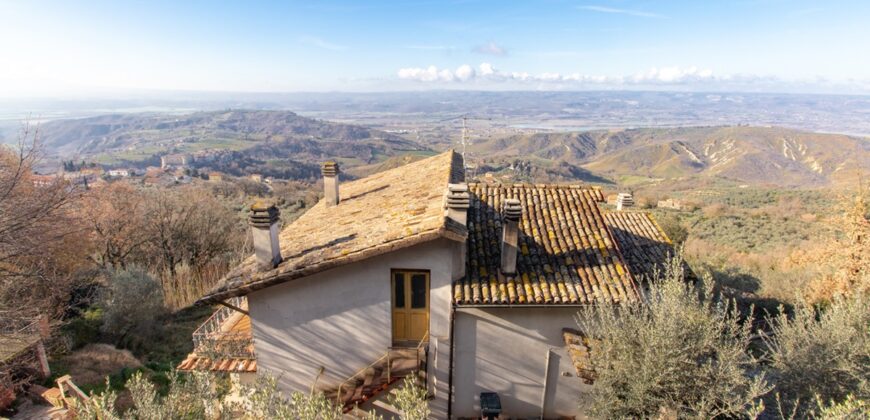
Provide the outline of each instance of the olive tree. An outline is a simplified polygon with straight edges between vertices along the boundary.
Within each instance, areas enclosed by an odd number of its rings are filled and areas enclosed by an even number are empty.
[[[794,316],[790,318],[783,310],[779,315],[768,320],[772,327],[772,332],[762,335],[768,351],[767,358],[781,411],[806,417],[820,401],[825,404],[840,404],[855,398],[862,400],[870,400],[870,296],[855,295],[849,298],[836,298],[828,307],[816,308],[804,303],[796,308]]]
[[[690,285],[684,281],[682,260],[674,258],[663,273],[652,283],[645,300],[584,308],[577,316],[578,327],[591,344],[589,363],[596,379],[583,404],[592,416],[608,418],[650,418],[669,412],[682,417],[702,418],[727,417],[756,414],[762,410],[761,399],[769,390],[756,358],[750,352],[750,322],[741,322],[733,304],[714,298],[710,287]]]

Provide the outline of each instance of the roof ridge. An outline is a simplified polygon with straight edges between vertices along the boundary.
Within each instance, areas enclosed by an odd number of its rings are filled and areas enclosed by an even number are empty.
[[[399,172],[407,171],[408,168],[412,166],[423,166],[425,162],[433,159],[440,158],[449,153],[454,153],[451,156],[451,166],[453,165],[452,158],[456,153],[454,149],[450,148],[445,151],[402,165],[382,171],[372,173],[360,178],[346,181],[341,184],[343,186],[352,186],[373,177],[383,177],[391,175],[394,173]]]
[[[326,206],[322,199],[298,218],[286,225],[279,235],[282,262],[272,270],[262,271],[256,268],[252,256],[234,268],[210,291],[199,299],[198,303],[208,303],[239,295],[355,262],[438,238],[464,241],[466,233],[465,227],[449,223],[444,205],[449,183],[465,177],[462,160],[452,148],[439,154],[340,185],[341,200],[337,206]]]
[[[529,183],[525,182],[515,183],[504,183],[500,182],[496,183],[489,183],[477,181],[466,182],[471,187],[487,186],[488,187],[520,188],[534,188],[538,189],[542,188],[547,189],[570,189],[593,190],[598,190],[601,188],[593,185],[579,184],[569,184],[547,183]]]

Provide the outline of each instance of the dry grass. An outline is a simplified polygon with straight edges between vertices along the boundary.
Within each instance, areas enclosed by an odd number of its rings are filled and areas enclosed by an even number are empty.
[[[194,302],[212,289],[237,261],[234,260],[230,262],[224,261],[217,261],[206,264],[198,273],[186,264],[178,267],[175,279],[165,273],[161,278],[165,307],[173,312],[190,306]]]
[[[89,344],[63,358],[65,363],[74,382],[79,385],[104,384],[106,377],[125,368],[137,368],[142,366],[141,362],[128,350],[121,350],[107,344]]]

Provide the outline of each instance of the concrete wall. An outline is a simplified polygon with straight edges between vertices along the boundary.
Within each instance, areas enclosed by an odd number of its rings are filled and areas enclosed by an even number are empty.
[[[322,366],[324,370],[317,387],[334,386],[384,354],[391,345],[391,269],[418,269],[430,271],[430,331],[429,388],[436,396],[431,405],[436,418],[446,417],[447,383],[449,352],[449,317],[451,301],[451,283],[456,271],[453,266],[461,244],[441,239],[366,260],[258,291],[248,295],[259,372],[268,372],[279,377],[280,386],[284,392],[309,390]]]
[[[455,330],[454,402],[453,415],[457,417],[480,416],[479,393],[488,391],[499,393],[504,415],[511,417],[538,417],[542,415],[542,397],[546,383],[547,392],[543,404],[545,418],[557,418],[561,416],[582,416],[578,407],[581,395],[587,387],[577,377],[561,336],[562,328],[576,326],[573,318],[578,308],[470,308],[457,310]],[[547,353],[549,352],[549,374],[547,374]]]

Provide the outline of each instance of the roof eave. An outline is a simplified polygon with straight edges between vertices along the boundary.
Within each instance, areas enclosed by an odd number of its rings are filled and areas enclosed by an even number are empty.
[[[331,269],[350,264],[398,250],[410,247],[441,238],[464,243],[467,237],[467,231],[465,226],[450,222],[449,220],[438,229],[418,233],[418,234],[368,248],[336,258],[322,261],[322,262],[297,269],[282,272],[280,266],[272,271],[272,273],[256,281],[226,290],[208,294],[197,300],[193,305],[205,305],[214,304],[233,297],[243,296],[255,291],[263,289],[283,283],[299,279]]]

